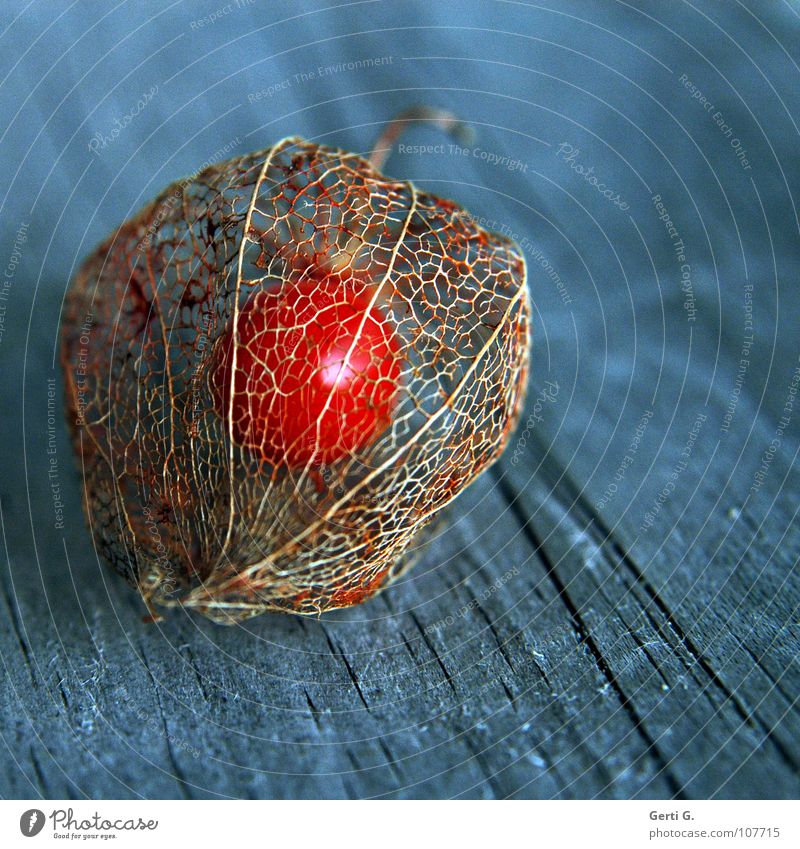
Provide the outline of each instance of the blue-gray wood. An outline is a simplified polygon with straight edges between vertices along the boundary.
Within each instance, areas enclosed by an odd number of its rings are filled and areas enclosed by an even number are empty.
[[[0,575],[0,793],[5,797],[421,797],[614,798],[797,797],[800,790],[798,483],[800,340],[798,184],[798,12],[789,4],[679,3],[559,3],[555,9],[484,0],[450,3],[362,2],[337,8],[315,3],[42,4],[24,12],[6,0],[0,22],[0,204],[0,286],[2,571]],[[364,606],[314,620],[269,615],[230,629],[178,614],[150,625],[134,592],[97,560],[83,522],[80,483],[61,417],[61,376],[54,364],[61,300],[75,266],[97,242],[168,182],[216,158],[232,156],[294,134],[356,150],[368,149],[382,122],[417,101],[447,108],[473,123],[476,139],[461,152],[430,128],[415,127],[402,142],[443,147],[394,151],[386,171],[454,199],[520,241],[527,252],[535,321],[531,384],[522,423],[502,461],[459,498],[412,573]]]

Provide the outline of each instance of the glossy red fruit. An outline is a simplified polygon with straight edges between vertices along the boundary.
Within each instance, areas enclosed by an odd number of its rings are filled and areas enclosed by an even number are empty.
[[[355,292],[337,280],[330,279],[301,282],[254,294],[239,312],[235,375],[232,382],[233,329],[228,330],[220,340],[212,378],[216,409],[227,425],[230,407],[230,391],[233,386],[232,432],[235,443],[252,449],[273,465],[294,468],[332,463],[364,447],[389,426],[401,379],[400,342],[391,321],[378,306],[371,306],[368,294]]]

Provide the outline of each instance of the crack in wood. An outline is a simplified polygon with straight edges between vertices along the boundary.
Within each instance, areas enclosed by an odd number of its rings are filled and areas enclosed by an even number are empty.
[[[319,717],[319,712],[305,687],[303,690],[310,713],[312,719],[319,733],[323,731],[323,727],[320,722]]]
[[[339,647],[335,645],[331,637],[326,629],[322,626],[322,631],[325,636],[332,655],[341,658],[357,694],[365,709],[370,712],[371,708],[363,692],[357,676],[344,651]]]
[[[436,649],[429,638],[426,631],[421,624],[413,611],[409,611],[409,616],[415,624],[421,635],[423,641],[433,656],[437,664],[441,670],[445,678],[447,683],[455,694],[458,694],[452,678]]]
[[[172,747],[168,725],[159,691],[159,686],[149,665],[143,645],[139,644],[143,665],[151,682],[155,699],[159,712],[163,729],[168,760],[173,771],[173,777],[176,781],[182,796],[186,799],[193,798],[188,781],[178,763]]]
[[[541,541],[528,516],[522,511],[517,492],[513,488],[505,476],[496,476],[496,482],[523,532],[529,539],[534,551],[541,559],[547,576],[567,610],[579,639],[587,646],[599,671],[616,695],[622,708],[629,716],[633,725],[656,762],[675,800],[688,798],[678,780],[671,772],[669,761],[645,726],[640,714],[620,683],[586,624]]]

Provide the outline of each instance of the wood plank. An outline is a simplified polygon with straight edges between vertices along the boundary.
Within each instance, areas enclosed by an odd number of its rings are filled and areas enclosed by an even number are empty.
[[[800,407],[760,479],[764,454],[774,439],[799,357],[800,302],[790,296],[797,277],[796,173],[784,166],[798,95],[775,77],[774,99],[741,56],[702,16],[663,12],[670,29],[632,9],[605,12],[591,54],[616,57],[613,68],[558,46],[574,26],[548,10],[513,11],[515,36],[486,32],[486,61],[413,59],[414,54],[470,55],[462,34],[486,24],[482,5],[464,6],[464,31],[432,29],[400,42],[387,4],[385,55],[408,48],[408,65],[451,108],[475,121],[480,149],[517,155],[527,172],[500,169],[475,157],[395,158],[391,171],[458,200],[527,239],[536,322],[531,390],[522,424],[501,464],[453,505],[449,529],[433,541],[412,573],[384,595],[357,609],[308,621],[270,615],[230,630],[178,614],[146,626],[138,599],[95,558],[80,513],[80,485],[60,421],[56,436],[67,528],[55,530],[46,462],[45,380],[62,380],[51,364],[60,299],[73,260],[169,178],[188,172],[235,137],[269,144],[286,131],[363,149],[368,127],[410,104],[389,95],[397,65],[360,77],[382,96],[336,99],[307,110],[308,88],[290,85],[265,125],[261,103],[244,103],[245,92],[263,89],[263,68],[242,69],[236,50],[179,73],[198,53],[185,39],[146,67],[154,83],[166,81],[210,111],[170,121],[172,94],[156,99],[129,135],[89,166],[82,134],[114,124],[139,94],[124,86],[101,103],[90,127],[75,110],[56,109],[43,133],[23,115],[17,130],[32,143],[8,193],[7,220],[30,222],[30,238],[13,287],[2,343],[0,426],[5,450],[0,498],[3,537],[0,612],[0,796],[25,798],[414,797],[618,798],[799,796],[800,672],[797,498]],[[675,81],[684,70],[722,107],[752,152],[753,171],[744,172],[724,136]],[[690,250],[697,320],[688,323],[671,243],[654,212],[650,192],[661,194]],[[632,206],[623,216],[553,153],[565,137],[581,147],[582,162],[617,185]],[[740,393],[735,394],[744,329],[744,286],[754,285],[755,340]],[[750,38],[766,75],[789,67],[779,45]],[[659,502],[700,415],[706,415],[674,490]],[[338,17],[327,22],[321,61],[339,61]],[[274,80],[292,78],[300,54],[290,50],[269,65]],[[61,30],[68,44],[84,32],[84,21],[65,16]],[[571,301],[566,305],[532,248],[559,274]],[[643,48],[621,53],[617,32],[635,32]],[[781,10],[765,23],[777,34],[797,23]],[[537,57],[570,84],[536,75],[531,36]],[[17,72],[32,91],[42,70],[22,63]],[[649,410],[653,414],[618,480],[638,425]],[[36,17],[24,17],[20,43],[40,33]],[[548,379],[558,383],[557,399],[535,404]],[[222,29],[193,33],[211,50]],[[149,141],[132,160],[126,144],[147,134]],[[88,75],[84,95],[97,102],[97,75]],[[745,18],[730,30],[747,37],[755,24]],[[63,75],[69,85],[83,76],[80,64]],[[280,35],[288,45],[297,34],[288,20]],[[430,20],[447,28],[445,5]],[[118,51],[118,78],[130,70]],[[167,44],[154,29],[150,48]],[[731,428],[722,426],[735,397]],[[454,72],[466,91],[452,90]]]
[[[659,543],[634,544],[636,524],[653,494],[621,491],[607,511],[593,506],[649,398],[634,388],[618,441],[606,439],[608,462],[595,470],[597,452],[590,444],[573,456],[562,448],[578,444],[596,400],[590,392],[568,407],[574,363],[563,357],[558,370],[559,400],[547,407],[547,430],[534,428],[520,462],[513,463],[516,439],[499,468],[462,496],[452,510],[452,526],[432,543],[415,570],[396,587],[363,607],[314,621],[269,616],[233,630],[178,616],[156,626],[143,626],[138,601],[94,556],[77,513],[77,475],[69,481],[68,565],[51,522],[37,522],[35,558],[25,497],[3,491],[4,520],[15,554],[3,578],[5,621],[0,640],[9,685],[2,689],[5,745],[0,774],[7,795],[215,797],[374,796],[662,797],[796,792],[793,740],[798,728],[793,618],[798,596],[792,560],[797,534],[785,509],[762,516],[747,509],[722,524],[730,532],[717,553],[718,533],[696,542],[691,536],[726,485],[725,463],[736,446],[732,440],[716,449],[715,461],[701,477],[705,512],[682,516],[686,498],[672,498],[662,507]],[[688,420],[665,441],[656,418],[625,485],[635,489],[655,455],[677,456]],[[612,431],[618,410],[604,398],[591,418],[590,439]],[[47,504],[47,479],[31,477],[31,503]],[[781,492],[780,470],[765,485],[764,492]],[[773,425],[764,422],[754,432],[762,444]],[[582,382],[597,383],[584,360]],[[727,501],[710,515],[726,517]],[[712,451],[704,444],[696,449],[698,458]],[[745,483],[755,467],[748,457]],[[525,415],[537,403],[534,389]]]

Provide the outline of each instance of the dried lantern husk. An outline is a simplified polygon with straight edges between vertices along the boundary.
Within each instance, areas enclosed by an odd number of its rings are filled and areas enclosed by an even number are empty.
[[[270,148],[212,166],[193,177],[173,184],[105,241],[80,269],[69,290],[62,339],[68,417],[85,482],[87,515],[97,547],[113,566],[139,588],[149,607],[183,605],[224,623],[271,611],[312,614],[361,602],[399,575],[422,528],[500,455],[516,422],[526,383],[529,345],[529,309],[524,258],[514,242],[484,230],[458,205],[417,190],[411,183],[389,180],[359,155],[289,137]],[[215,406],[212,384],[219,340],[240,318],[242,306],[256,292],[295,285],[316,276],[363,287],[391,322],[401,344],[402,376],[390,425],[366,445],[321,468],[310,461],[302,469],[270,462],[247,446],[237,445]]]

